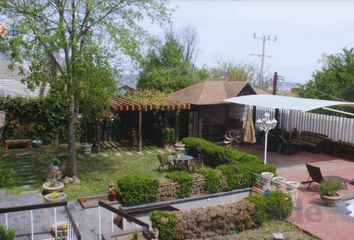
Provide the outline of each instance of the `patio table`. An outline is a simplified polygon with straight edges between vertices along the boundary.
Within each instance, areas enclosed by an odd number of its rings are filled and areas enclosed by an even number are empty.
[[[190,170],[190,161],[194,159],[192,156],[184,154],[180,155],[171,155],[167,158],[171,161],[173,161],[173,168],[187,168],[185,169]]]

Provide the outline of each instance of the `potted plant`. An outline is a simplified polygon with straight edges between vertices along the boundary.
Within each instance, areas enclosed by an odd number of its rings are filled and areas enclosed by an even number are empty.
[[[339,202],[341,199],[341,194],[337,192],[342,188],[342,183],[334,180],[325,180],[327,181],[322,181],[320,184],[320,194],[322,201],[324,205],[330,207],[334,207],[338,201]]]
[[[51,193],[50,193],[46,195],[44,195],[45,200],[49,203],[53,203],[65,201],[66,197],[66,194],[63,192],[53,192]]]
[[[175,132],[174,128],[164,128],[162,132],[162,141],[165,147],[165,148],[169,148],[173,147],[173,145],[175,142]]]
[[[64,184],[63,183],[59,181],[54,178],[53,178],[49,181],[45,182],[42,186],[43,187],[43,191],[46,193],[58,192],[63,190],[64,186]]]

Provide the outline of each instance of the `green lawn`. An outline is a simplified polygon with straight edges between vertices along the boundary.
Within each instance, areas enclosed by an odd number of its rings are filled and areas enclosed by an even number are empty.
[[[131,149],[119,148],[109,149],[104,152],[109,157],[99,154],[92,156],[85,156],[78,153],[78,175],[81,181],[79,185],[68,184],[64,187],[70,201],[79,197],[101,194],[105,194],[109,182],[115,183],[119,177],[129,174],[144,174],[158,177],[164,174],[157,171],[159,164],[156,155],[157,153],[156,148],[145,148],[143,155],[139,155],[137,151]],[[1,156],[7,167],[11,167],[15,169],[17,173],[17,186],[6,190],[11,193],[17,193],[30,190],[41,190],[41,186],[45,180],[49,170],[49,165],[52,161],[54,157],[59,158],[64,164],[66,160],[66,153],[63,149],[55,148],[40,148],[42,149],[20,150],[10,150],[0,152]],[[118,152],[122,156],[115,156]],[[128,155],[129,152],[133,155]]]

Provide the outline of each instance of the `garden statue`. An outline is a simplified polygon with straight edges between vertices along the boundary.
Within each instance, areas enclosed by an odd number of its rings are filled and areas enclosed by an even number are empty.
[[[108,186],[108,190],[107,192],[108,196],[108,200],[111,201],[115,201],[117,199],[118,193],[115,188],[113,184],[114,183],[109,183]]]
[[[50,180],[50,179],[61,180],[62,178],[63,173],[62,169],[62,165],[58,159],[56,158],[54,158],[53,161],[54,162],[50,164],[49,169],[49,174],[47,179]]]

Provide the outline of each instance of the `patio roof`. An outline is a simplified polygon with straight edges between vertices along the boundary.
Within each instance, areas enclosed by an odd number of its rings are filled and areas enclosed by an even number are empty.
[[[327,107],[338,106],[354,106],[354,102],[335,101],[327,100],[314,99],[294,97],[283,96],[273,95],[247,95],[245,96],[236,97],[225,99],[224,102],[261,107],[276,108],[280,109],[295,110],[305,112],[321,108],[332,110]]]
[[[111,102],[111,106],[114,110],[119,111],[134,111],[147,110],[160,109],[169,110],[186,109],[190,109],[190,104],[174,101],[168,101],[160,103],[155,103],[147,101],[147,102],[143,104],[128,100],[123,98],[122,98],[117,97],[113,98]]]

